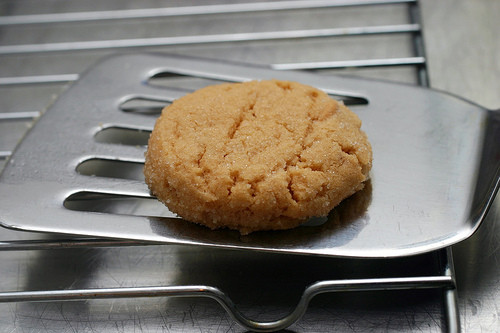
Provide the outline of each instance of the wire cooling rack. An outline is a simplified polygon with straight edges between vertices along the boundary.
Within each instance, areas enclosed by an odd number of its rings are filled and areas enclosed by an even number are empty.
[[[38,74],[30,74],[23,70],[19,76],[14,69],[11,75],[0,77],[0,86],[25,92],[33,87],[60,85],[77,80],[80,72],[89,62],[80,60],[90,53],[90,58],[109,52],[144,49],[184,51],[195,52],[209,45],[215,45],[207,54],[218,57],[217,48],[221,45],[240,46],[255,43],[283,43],[283,52],[289,51],[288,43],[305,41],[310,48],[316,40],[346,39],[357,38],[364,41],[368,40],[391,39],[391,43],[400,44],[411,40],[411,54],[393,57],[373,50],[372,56],[360,59],[351,53],[352,58],[335,59],[316,59],[307,51],[302,59],[295,61],[269,63],[272,68],[280,70],[320,70],[324,72],[369,74],[380,77],[395,75],[398,80],[397,69],[402,68],[409,81],[427,85],[426,61],[423,46],[417,1],[389,1],[349,0],[344,1],[288,1],[223,4],[182,7],[154,8],[141,8],[63,12],[53,12],[12,15],[0,17],[0,28],[8,32],[34,27],[59,26],[64,25],[71,32],[73,25],[94,24],[109,27],[127,20],[147,19],[152,20],[171,18],[179,20],[184,17],[188,19],[223,19],[225,15],[246,15],[272,15],[276,13],[297,11],[302,15],[308,10],[324,11],[329,10],[343,10],[350,14],[358,10],[373,10],[375,14],[388,6],[402,7],[408,14],[406,22],[358,25],[347,22],[346,26],[283,29],[277,30],[256,30],[255,26],[245,27],[245,19],[240,23],[247,31],[182,32],[168,36],[158,35],[111,39],[79,40],[77,36],[63,41],[57,40],[39,43],[25,39],[25,43],[4,43],[0,47],[0,57],[6,59],[4,69],[17,57],[31,58],[42,64],[46,56],[53,56],[57,60],[61,54],[77,58],[82,67],[74,66],[72,60],[63,60],[58,67],[54,61]],[[228,294],[216,287],[208,285],[183,285],[132,287],[18,291],[0,293],[0,302],[49,301],[87,299],[180,296],[208,297],[216,300],[229,314],[232,318],[245,328],[258,331],[271,331],[287,327],[300,319],[305,312],[312,298],[323,293],[377,291],[411,289],[437,289],[443,291],[442,305],[446,330],[452,332],[460,330],[456,297],[456,289],[451,248],[434,252],[430,255],[437,264],[436,273],[419,276],[372,277],[368,274],[362,278],[326,279],[308,285],[304,290],[294,309],[280,319],[268,321],[253,320],[241,312]],[[5,251],[42,251],[58,249],[62,251],[77,248],[90,248],[146,246],[142,243],[101,239],[78,239],[74,238],[45,240],[20,236],[21,240],[8,240],[0,242],[0,250]],[[42,110],[14,110],[0,113],[0,121],[5,124],[32,119],[42,114]],[[1,147],[0,158],[7,160],[12,151]],[[265,44],[257,56],[265,55],[267,44]],[[351,45],[345,45],[342,51],[349,49]],[[68,68],[76,70],[63,72]],[[141,105],[133,107],[145,108]]]

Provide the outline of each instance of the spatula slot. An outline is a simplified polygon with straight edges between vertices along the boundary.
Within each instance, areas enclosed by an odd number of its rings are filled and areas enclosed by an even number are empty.
[[[330,93],[328,93],[329,96],[336,100],[341,101],[347,106],[367,105],[368,104],[368,100],[362,97],[357,97],[351,96],[341,95]]]
[[[83,175],[92,176],[124,179],[144,181],[143,168],[143,163],[108,159],[93,158],[84,161],[79,164],[76,169],[77,172]]]
[[[133,98],[129,99],[122,103],[119,107],[121,111],[129,113],[133,113],[151,116],[160,116],[161,112],[164,107],[170,104],[169,102],[154,100],[146,98],[140,97],[136,97],[138,98]]]
[[[222,80],[212,79],[183,75],[167,72],[160,72],[150,77],[148,84],[152,86],[168,88],[179,90],[185,90],[189,92],[211,85],[233,82]]]
[[[119,127],[115,127],[111,126],[103,129],[96,133],[94,137],[95,141],[102,143],[107,143],[128,145],[139,146],[146,146],[150,135],[151,131],[146,130],[129,128]]]
[[[95,192],[84,191],[71,194],[64,202],[64,208],[75,211],[90,212],[113,214],[138,216],[161,217],[178,217],[171,212],[159,201],[152,197],[148,198]]]

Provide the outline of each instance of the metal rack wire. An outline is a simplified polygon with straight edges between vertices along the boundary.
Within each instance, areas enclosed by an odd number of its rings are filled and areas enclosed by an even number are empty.
[[[127,50],[140,48],[205,45],[210,44],[299,40],[321,38],[409,34],[412,38],[414,52],[411,56],[325,61],[306,61],[268,64],[276,70],[325,70],[355,68],[393,68],[401,66],[409,66],[415,69],[416,81],[422,85],[428,84],[417,0],[349,0],[336,2],[315,0],[311,1],[285,1],[178,7],[39,14],[0,16],[0,28],[5,27],[11,28],[21,26],[117,21],[128,19],[154,19],[172,17],[251,13],[334,8],[352,8],[392,5],[407,6],[409,13],[409,22],[404,24],[377,25],[270,31],[209,34],[103,40],[54,42],[40,44],[26,43],[0,46],[0,57],[52,54],[72,52]],[[447,331],[455,332],[460,330],[454,271],[451,249],[447,248],[436,252],[435,256],[440,268],[438,274],[427,276],[324,280],[309,285],[304,291],[294,310],[281,319],[265,322],[252,320],[240,312],[229,296],[216,287],[208,285],[187,285],[56,290],[0,292],[0,302],[49,301],[85,299],[184,296],[205,297],[214,299],[244,328],[257,331],[271,331],[286,328],[300,319],[305,312],[311,299],[321,293],[414,289],[443,289],[442,302]],[[17,251],[97,247],[138,246],[145,243],[97,239],[69,239],[5,241],[0,242],[0,251]],[[80,73],[51,74],[23,76],[5,76],[0,78],[0,87],[17,87],[21,89],[27,85],[64,84],[77,80]],[[20,110],[0,113],[0,121],[30,120],[41,115],[42,111]],[[0,154],[0,159],[7,159],[11,154],[11,150],[2,150]]]
[[[447,248],[436,253],[437,259],[441,266],[440,274],[428,276],[353,279],[331,280],[319,281],[310,285],[304,290],[300,299],[293,310],[287,315],[277,320],[267,322],[257,321],[245,316],[232,301],[230,297],[218,288],[207,285],[187,285],[165,286],[131,287],[87,289],[28,291],[0,292],[0,302],[53,301],[118,298],[151,297],[203,297],[213,299],[219,303],[236,322],[246,329],[254,331],[267,332],[285,329],[300,319],[306,311],[309,303],[313,297],[323,293],[421,289],[441,289],[443,293],[443,308],[447,332],[459,332],[460,328],[454,272],[451,248]],[[16,250],[76,247],[103,246],[126,246],[139,245],[139,243],[98,240],[65,240],[49,242],[6,242],[0,243],[2,250],[12,251]]]

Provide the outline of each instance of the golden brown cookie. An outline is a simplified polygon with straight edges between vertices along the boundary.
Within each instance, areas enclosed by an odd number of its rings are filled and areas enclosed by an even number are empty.
[[[144,171],[147,183],[153,194],[173,212],[190,221],[205,225],[213,229],[225,227],[238,230],[243,234],[259,230],[274,230],[293,228],[313,216],[324,216],[344,199],[361,189],[371,167],[372,155],[371,147],[364,132],[360,130],[361,120],[345,106],[318,89],[294,82],[271,80],[210,86],[180,98],[163,110],[150,137]]]

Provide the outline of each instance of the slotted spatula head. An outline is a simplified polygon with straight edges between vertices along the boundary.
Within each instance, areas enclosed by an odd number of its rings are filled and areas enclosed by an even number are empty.
[[[288,253],[362,257],[391,257],[423,253],[453,244],[469,237],[479,226],[498,189],[500,164],[500,117],[498,112],[490,111],[451,95],[420,87],[368,80],[272,70],[267,68],[189,58],[150,54],[116,56],[105,59],[86,72],[49,108],[23,140],[10,159],[0,178],[0,221],[4,227],[22,230],[167,243],[198,245]],[[223,230],[214,231],[179,219],[151,196],[143,180],[141,171],[148,134],[152,129],[157,115],[148,108],[134,107],[135,112],[124,106],[139,102],[158,106],[169,103],[206,82],[223,81],[233,82],[274,78],[296,81],[316,87],[346,101],[363,122],[363,127],[372,145],[374,158],[370,181],[365,188],[332,211],[326,221],[313,221],[293,230],[254,233],[244,237],[233,231]],[[163,77],[167,85],[153,84],[152,77]]]

